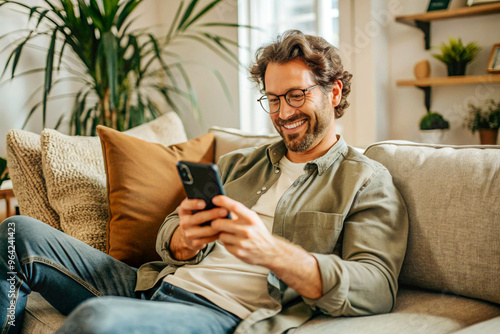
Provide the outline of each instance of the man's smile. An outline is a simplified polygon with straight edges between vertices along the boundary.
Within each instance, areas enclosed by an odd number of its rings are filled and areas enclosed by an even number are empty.
[[[306,122],[306,120],[302,120],[298,121],[294,121],[296,122],[282,124],[283,127],[287,129],[294,129],[300,126]]]

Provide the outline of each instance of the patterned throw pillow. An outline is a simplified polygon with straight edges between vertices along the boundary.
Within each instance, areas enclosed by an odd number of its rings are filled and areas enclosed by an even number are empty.
[[[106,193],[106,177],[100,141],[98,137],[86,137],[65,135],[55,130],[45,129],[41,135],[41,145],[42,167],[47,190],[47,195],[50,205],[59,216],[60,220],[60,230],[102,251],[106,251],[106,227],[108,216],[108,211]],[[170,112],[151,122],[125,132],[130,135],[154,141],[166,146],[187,140],[182,123],[175,113]]]

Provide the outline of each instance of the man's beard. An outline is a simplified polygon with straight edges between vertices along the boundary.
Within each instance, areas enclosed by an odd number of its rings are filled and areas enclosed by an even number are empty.
[[[297,152],[305,152],[315,143],[317,139],[323,136],[330,124],[334,112],[329,106],[327,97],[324,97],[320,107],[316,114],[317,123],[311,128],[311,117],[305,114],[301,114],[295,115],[285,121],[279,118],[273,123],[276,129],[283,139],[286,146],[290,151]],[[308,127],[303,137],[299,139],[300,133],[296,133],[289,135],[285,135],[280,127],[286,123],[290,124],[300,119],[304,119],[308,125]]]

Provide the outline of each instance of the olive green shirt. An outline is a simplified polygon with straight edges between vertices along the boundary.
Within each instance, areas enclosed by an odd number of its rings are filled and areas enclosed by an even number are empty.
[[[336,144],[323,156],[306,164],[305,174],[298,178],[279,200],[274,217],[273,234],[284,238],[302,247],[317,259],[321,273],[323,296],[318,299],[309,299],[301,296],[279,279],[271,272],[268,277],[268,292],[280,305],[275,309],[261,309],[254,312],[240,323],[235,333],[279,333],[301,325],[316,314],[323,313],[333,316],[354,316],[390,312],[394,306],[398,285],[397,281],[406,248],[408,228],[408,217],[405,204],[394,184],[388,170],[380,164],[366,157],[347,145],[341,136]],[[280,175],[279,161],[288,151],[282,140],[262,147],[238,150],[222,157],[219,163],[220,174],[227,195],[251,208],[263,193],[275,183]],[[211,252],[213,244],[209,245],[194,258],[188,261],[177,261],[169,251],[169,242],[178,224],[178,216],[175,212],[166,218],[158,234],[156,249],[164,261],[145,264],[139,269],[136,290],[147,290],[166,275],[174,273],[178,266],[198,263]]]

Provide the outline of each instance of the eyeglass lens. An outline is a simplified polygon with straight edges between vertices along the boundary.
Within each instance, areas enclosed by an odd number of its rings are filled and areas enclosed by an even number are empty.
[[[280,108],[280,97],[272,94],[267,94],[260,99],[260,102],[264,110],[270,113],[276,113]],[[305,92],[299,89],[294,90],[288,91],[285,95],[285,99],[287,103],[291,106],[296,108],[300,107],[304,104],[305,100]]]

